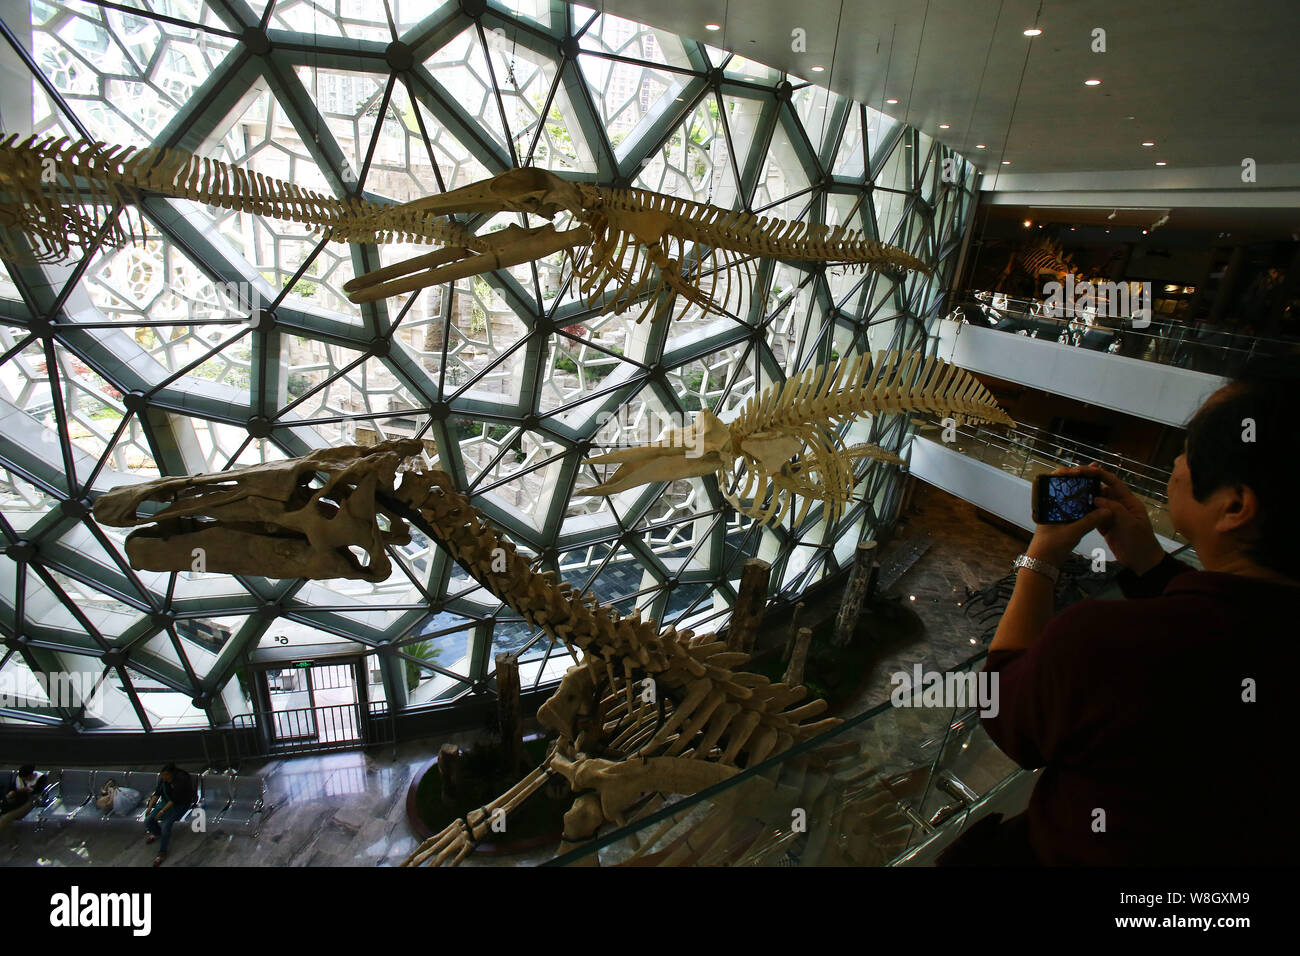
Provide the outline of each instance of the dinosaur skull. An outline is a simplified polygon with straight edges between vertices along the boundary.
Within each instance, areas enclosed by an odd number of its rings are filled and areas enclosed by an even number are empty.
[[[194,570],[282,578],[386,580],[392,570],[384,546],[409,542],[409,530],[403,520],[382,510],[375,499],[378,492],[393,493],[397,468],[421,452],[424,443],[417,440],[394,440],[368,447],[344,446],[319,450],[299,459],[261,464],[214,474],[167,478],[113,489],[95,501],[94,516],[102,524],[118,527],[141,526],[126,539],[126,553],[133,568],[158,571]],[[147,502],[163,502],[161,510],[141,516],[138,507]],[[389,529],[381,528],[378,515],[384,514]],[[355,552],[364,552],[369,560],[363,565]],[[312,487],[318,475],[325,476],[322,486]]]

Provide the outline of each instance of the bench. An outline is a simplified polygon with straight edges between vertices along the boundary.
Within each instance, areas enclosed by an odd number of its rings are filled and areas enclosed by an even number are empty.
[[[92,770],[63,770],[51,772],[51,779],[32,807],[38,808],[37,829],[43,828],[48,817],[64,827],[78,821],[93,820],[102,823],[125,821],[144,824],[149,797],[157,786],[158,774],[152,771]],[[265,802],[265,784],[261,776],[205,771],[195,776],[197,799],[176,822],[185,822],[202,813],[205,830],[221,825],[246,833],[256,819],[259,823],[270,809]],[[120,814],[97,807],[94,802],[110,779],[143,795],[139,806],[129,814]]]

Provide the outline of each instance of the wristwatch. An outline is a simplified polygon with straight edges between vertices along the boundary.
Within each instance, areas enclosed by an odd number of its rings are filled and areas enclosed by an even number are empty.
[[[1054,585],[1057,581],[1059,576],[1059,568],[1041,560],[1034,558],[1022,553],[1014,560],[1014,569],[1026,568],[1046,576]]]

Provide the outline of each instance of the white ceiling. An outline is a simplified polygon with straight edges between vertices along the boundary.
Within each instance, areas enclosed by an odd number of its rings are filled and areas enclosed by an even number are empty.
[[[1042,0],[1007,0],[635,0],[604,0],[603,10],[720,46],[848,95],[920,128],[977,161],[987,173],[1071,173],[1106,170],[1154,170],[1157,159],[1169,163],[1161,172],[1196,167],[1238,167],[1247,156],[1259,165],[1260,186],[1267,186],[1268,164],[1300,162],[1300,57],[1295,50],[1300,4],[1288,0]],[[1092,53],[1092,30],[1104,28],[1107,53]],[[807,53],[792,51],[793,29],[806,30]],[[1045,32],[1032,40],[1021,32],[1036,23]],[[1088,77],[1102,80],[1100,87],[1085,87]],[[722,31],[706,31],[709,22],[722,24]]]

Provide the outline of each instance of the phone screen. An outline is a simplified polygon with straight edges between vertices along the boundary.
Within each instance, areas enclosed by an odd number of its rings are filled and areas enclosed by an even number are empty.
[[[1079,520],[1094,510],[1094,500],[1100,486],[1097,477],[1070,475],[1047,475],[1039,479],[1039,521],[1043,523],[1069,523]]]

